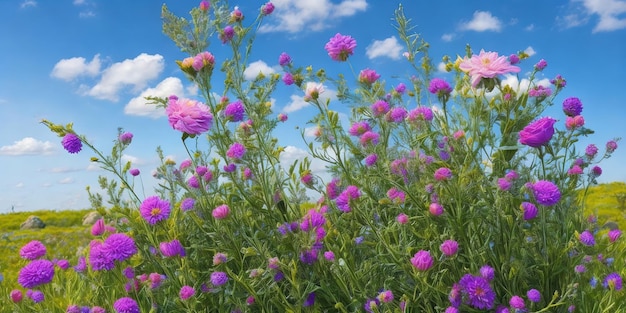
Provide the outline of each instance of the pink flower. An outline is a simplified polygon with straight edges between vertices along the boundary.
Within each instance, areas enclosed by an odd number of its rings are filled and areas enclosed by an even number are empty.
[[[309,82],[307,82],[305,92],[304,101],[318,100],[320,94],[324,92],[325,88],[324,87],[321,83]]]
[[[98,236],[102,235],[105,231],[105,226],[104,219],[101,218],[95,222],[92,226],[91,230],[91,234],[94,236]]]
[[[527,145],[531,147],[537,148],[546,144],[550,141],[555,131],[553,126],[556,121],[555,119],[549,117],[545,117],[531,123],[522,129],[519,133],[520,139],[520,143]]]
[[[179,99],[176,96],[170,97],[166,111],[170,125],[175,129],[191,135],[197,135],[207,131],[210,129],[212,123],[213,117],[208,106],[198,101],[187,99]]]
[[[613,229],[609,231],[608,234],[609,241],[612,243],[619,239],[621,235],[622,232],[618,229]]]
[[[537,207],[533,204],[529,202],[522,202],[520,206],[523,212],[523,216],[524,220],[529,220],[533,219],[537,216],[538,212],[538,211]]]
[[[279,56],[279,65],[282,66],[286,66],[290,64],[292,60],[289,54],[282,52]]]
[[[529,90],[528,95],[531,97],[547,97],[551,95],[552,94],[552,90],[548,87],[546,87],[539,85],[540,86],[536,86]]]
[[[407,112],[403,107],[393,107],[386,115],[386,119],[388,122],[401,123],[406,117],[408,113]]]
[[[358,79],[360,83],[370,86],[371,85],[377,80],[380,78],[380,75],[375,71],[368,68],[365,69],[360,71],[359,77]]]
[[[450,86],[445,80],[439,78],[435,78],[430,81],[430,83],[428,87],[429,92],[438,96],[439,97],[446,96],[444,95],[449,95],[452,91],[451,87]]]
[[[212,212],[212,216],[216,219],[221,220],[219,219],[224,219],[229,216],[230,211],[228,205],[224,204],[215,208]]]
[[[495,52],[486,52],[482,49],[479,55],[474,55],[468,59],[467,57],[459,64],[459,68],[471,76],[471,83],[473,87],[477,87],[481,79],[486,78],[493,78],[499,75],[512,72],[515,73],[520,72],[520,68],[516,66],[511,65],[510,61],[504,56],[500,56]]]
[[[180,299],[182,300],[186,300],[190,298],[195,294],[195,290],[193,287],[185,285],[185,286],[182,287],[179,293]]]
[[[215,61],[215,60],[214,56],[209,52],[205,51],[196,55],[193,60],[192,66],[194,70],[199,71],[206,67],[209,72],[213,69]]]
[[[365,146],[372,145],[372,146],[378,144],[379,140],[379,134],[375,132],[371,131],[367,131],[361,135],[360,140],[361,145],[365,147]]]
[[[348,56],[352,55],[355,48],[357,44],[355,39],[350,36],[344,35],[338,33],[333,37],[329,41],[325,46],[325,50],[329,53],[328,54],[331,58],[336,61],[347,61]]]
[[[15,289],[10,292],[10,297],[12,301],[12,302],[17,303],[21,302],[23,298],[23,292],[17,289]]]
[[[458,244],[459,243],[454,240],[445,240],[440,246],[440,250],[441,250],[443,254],[449,257],[452,256],[457,253],[458,249]]]
[[[398,223],[403,225],[408,223],[409,219],[408,215],[404,214],[405,213],[400,213],[396,218],[396,219]]]
[[[140,170],[135,168],[131,169],[130,168],[129,173],[133,176],[138,176],[140,174]]]
[[[583,126],[585,122],[583,116],[579,115],[573,117],[569,116],[566,117],[566,120],[565,124],[567,129],[571,131],[579,128]]]
[[[578,165],[574,165],[568,170],[567,174],[570,175],[579,175],[583,173],[583,169]]]
[[[268,2],[262,6],[261,11],[263,15],[269,15],[274,11],[275,7],[271,2]]]
[[[348,133],[352,136],[359,136],[365,133],[366,132],[371,130],[371,128],[368,122],[364,121],[360,121],[352,124],[348,131]]]
[[[420,250],[411,258],[411,262],[414,267],[420,271],[425,271],[429,269],[433,266],[433,261],[434,261],[430,254],[430,252],[425,250]]]
[[[432,215],[436,216],[440,216],[444,211],[444,209],[442,205],[436,202],[434,202],[429,205],[429,211]]]
[[[244,156],[246,152],[246,148],[241,143],[235,142],[229,148],[226,154],[229,158],[236,159],[240,159]]]
[[[540,180],[531,185],[531,189],[537,202],[541,205],[548,206],[554,205],[560,201],[561,195],[560,191],[557,186],[553,183],[549,181],[544,180]]]
[[[206,0],[202,0],[199,5],[200,10],[204,11],[208,11],[210,7],[210,2]]]
[[[450,179],[452,177],[452,173],[450,169],[445,167],[444,167],[437,169],[434,174],[434,176],[435,180],[440,181],[442,181]]]
[[[385,114],[389,111],[390,107],[388,103],[382,100],[378,100],[373,105],[372,103],[371,108],[373,116],[377,117],[381,116]]]
[[[292,74],[288,72],[284,74],[282,79],[286,86],[287,85],[292,85],[294,83],[294,79]]]
[[[220,31],[219,38],[222,42],[224,44],[228,43],[233,38],[235,34],[235,30],[234,29],[231,25],[227,25],[227,27],[226,25],[221,33]]]
[[[234,22],[240,22],[244,19],[244,15],[243,14],[240,10],[238,6],[235,6],[233,11],[231,13],[231,21]]]
[[[418,122],[419,120],[428,121],[428,122],[432,121],[432,120],[434,116],[432,111],[429,107],[421,106],[417,108],[410,111],[408,116],[408,120],[411,122]]]

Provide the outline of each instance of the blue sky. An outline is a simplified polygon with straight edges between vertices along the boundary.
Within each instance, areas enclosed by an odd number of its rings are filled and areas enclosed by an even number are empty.
[[[57,1],[8,0],[0,2],[0,40],[3,44],[0,61],[0,110],[3,122],[0,127],[0,212],[8,212],[14,205],[16,211],[79,209],[89,207],[85,186],[95,187],[101,171],[89,163],[92,153],[67,154],[60,145],[60,139],[38,122],[44,118],[57,123],[74,123],[74,129],[107,152],[120,126],[136,135],[125,157],[141,170],[143,182],[147,187],[155,183],[150,173],[157,165],[156,146],[161,145],[167,155],[179,162],[186,158],[179,143],[180,134],[170,128],[162,112],[144,105],[142,97],[147,95],[196,97],[198,91],[182,74],[174,62],[185,57],[161,31],[161,1],[91,0],[61,0]],[[538,0],[474,1],[441,0],[437,1],[405,1],[404,8],[419,32],[431,45],[430,53],[436,64],[443,55],[462,55],[467,43],[477,52],[483,49],[506,55],[524,50],[532,56],[522,65],[526,71],[542,58],[549,64],[540,79],[550,79],[560,73],[567,81],[567,86],[547,114],[564,121],[559,104],[565,97],[576,96],[583,100],[586,125],[597,133],[581,142],[581,148],[592,142],[603,148],[605,142],[615,137],[626,137],[626,102],[623,91],[623,72],[626,68],[626,0],[592,0],[542,1]],[[288,52],[296,64],[327,68],[330,73],[351,71],[348,65],[331,61],[322,47],[337,32],[353,36],[359,44],[350,61],[356,71],[367,67],[377,70],[392,85],[407,81],[411,74],[402,55],[404,51],[390,20],[400,1],[350,0],[276,0],[276,11],[266,20],[250,60],[250,74],[279,72],[278,54]],[[275,96],[274,111],[287,113],[290,119],[278,128],[282,144],[287,146],[285,160],[302,157],[304,151],[295,127],[305,127],[314,110],[302,101],[302,92],[282,85]],[[603,163],[604,172],[599,182],[626,181],[626,147],[620,147],[611,159]],[[242,0],[229,2],[239,6],[250,23],[264,1]],[[173,13],[184,16],[198,1],[177,0],[167,3]],[[220,64],[225,48],[214,37],[209,48]],[[449,74],[441,72],[435,76],[450,78]]]

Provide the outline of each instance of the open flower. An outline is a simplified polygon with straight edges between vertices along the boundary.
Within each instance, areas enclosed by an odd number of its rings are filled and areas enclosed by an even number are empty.
[[[355,39],[350,36],[344,35],[338,33],[333,37],[329,41],[325,46],[325,50],[327,50],[328,54],[333,60],[338,61],[346,61],[349,56],[352,55],[357,44]]]
[[[170,214],[171,207],[169,201],[160,199],[158,196],[152,196],[145,199],[140,206],[140,211],[141,215],[150,225],[154,225],[159,222],[168,218]]]
[[[471,76],[471,83],[473,87],[477,87],[482,78],[493,78],[503,74],[520,72],[520,68],[516,66],[511,65],[510,61],[504,56],[500,56],[495,52],[486,52],[482,49],[479,55],[473,55],[470,59],[466,58],[459,64],[459,68]]]
[[[519,132],[520,142],[525,145],[532,147],[537,148],[546,144],[550,141],[555,131],[553,126],[557,120],[549,117],[545,117],[531,123],[525,127]]]
[[[179,99],[175,97],[170,97],[166,111],[170,125],[177,130],[192,135],[197,135],[209,130],[212,124],[213,116],[210,112],[209,107],[202,103],[194,100],[186,99]]]

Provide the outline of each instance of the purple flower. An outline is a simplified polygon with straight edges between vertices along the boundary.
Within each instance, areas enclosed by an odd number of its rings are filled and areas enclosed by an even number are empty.
[[[574,165],[568,170],[567,174],[570,175],[579,175],[583,173],[583,169],[578,165]]]
[[[532,302],[537,303],[541,300],[541,293],[536,289],[531,289],[527,291],[527,295],[528,299]]]
[[[619,239],[619,238],[621,235],[621,230],[617,229],[613,229],[609,231],[608,234],[609,241],[612,243]]]
[[[426,121],[428,122],[432,121],[432,120],[434,116],[432,111],[429,107],[421,106],[411,111],[410,110],[408,117],[409,121],[414,123],[419,121],[420,120]]]
[[[132,142],[133,134],[129,132],[123,132],[119,137],[119,141],[123,144],[127,145],[131,143]]]
[[[161,242],[159,246],[159,249],[163,256],[168,257],[173,257],[177,256],[184,257],[186,256],[186,252],[184,248],[178,239],[175,239],[169,242]]]
[[[226,254],[225,253],[217,252],[213,257],[213,265],[218,265],[227,262],[228,258]]]
[[[229,42],[234,37],[235,33],[234,29],[231,25],[227,25],[227,27],[226,25],[221,33],[220,32],[219,38],[222,42],[224,44]]]
[[[46,284],[51,282],[54,275],[54,265],[51,261],[42,259],[40,260],[34,260],[29,263],[20,270],[18,276],[18,283],[25,288],[34,288],[41,285]]]
[[[299,258],[301,262],[307,265],[311,265],[315,263],[317,260],[318,256],[318,252],[316,249],[312,248],[310,249],[306,249],[302,251],[301,252]]]
[[[520,59],[518,55],[516,54],[511,54],[509,57],[509,61],[511,65],[513,65],[519,63]]]
[[[133,176],[138,176],[140,174],[140,170],[135,168],[131,169],[130,168],[129,173]]]
[[[380,78],[380,75],[375,71],[368,68],[365,69],[360,71],[358,79],[359,82],[366,85],[371,86],[374,82]]]
[[[82,256],[80,257],[79,258],[76,266],[74,266],[74,270],[77,272],[82,272],[85,270],[86,270],[87,265],[85,257]]]
[[[592,159],[597,154],[598,150],[597,146],[593,144],[589,144],[586,148],[585,151],[585,155],[590,159]]]
[[[205,51],[204,52],[198,53],[193,59],[192,66],[194,70],[199,71],[205,68],[209,71],[212,71],[214,66],[215,60],[214,56],[209,52]]]
[[[371,167],[372,166],[376,163],[378,156],[374,153],[372,153],[365,157],[365,164],[367,167]]]
[[[545,87],[541,85],[538,85],[529,90],[528,95],[531,97],[547,97],[551,95],[552,94],[552,90],[548,87]]]
[[[434,261],[429,251],[423,250],[421,250],[414,254],[414,255],[410,260],[413,266],[420,271],[425,271],[429,269],[433,266],[433,261]]]
[[[608,289],[618,291],[622,289],[622,279],[621,277],[618,273],[614,272],[609,274],[605,277],[605,278],[603,282],[603,286]]]
[[[182,200],[180,207],[182,211],[187,211],[193,209],[195,202],[196,201],[192,198],[186,198]]]
[[[514,309],[518,309],[520,310],[525,308],[525,304],[524,300],[520,296],[514,295],[514,297],[513,295],[509,301],[509,303],[510,307]]]
[[[377,298],[373,299],[367,299],[364,305],[364,310],[369,313],[374,312],[375,309],[379,306],[380,302]]]
[[[488,265],[483,265],[479,270],[480,276],[484,278],[489,281],[493,280],[495,276],[495,272],[494,268]]]
[[[408,113],[407,112],[403,107],[393,107],[386,115],[386,120],[390,122],[399,123],[401,123],[406,117]]]
[[[436,202],[434,202],[429,204],[429,211],[432,215],[436,216],[440,216],[444,211],[444,209],[442,205]]]
[[[579,241],[583,244],[587,246],[594,246],[595,244],[595,240],[593,235],[590,231],[586,230],[579,235]]]
[[[113,305],[114,310],[118,313],[140,313],[140,310],[138,305],[136,301],[131,298],[127,297],[123,297],[115,301]]]
[[[324,258],[329,261],[333,262],[335,260],[335,256],[334,252],[330,251],[326,251],[325,253],[324,251]]]
[[[71,305],[66,309],[66,313],[80,313],[81,311],[79,306],[77,305]]]
[[[430,82],[430,83],[428,87],[429,92],[438,96],[438,97],[442,97],[448,95],[452,92],[452,90],[450,86],[445,80],[438,78],[433,78]]]
[[[283,122],[287,121],[288,117],[288,115],[284,113],[280,113],[277,115],[277,119],[281,122]]]
[[[211,273],[210,278],[211,283],[215,286],[220,286],[226,284],[228,281],[228,275],[224,272],[220,272],[219,271]]]
[[[546,144],[549,142],[554,134],[554,128],[553,126],[556,120],[549,117],[545,117],[531,123],[522,129],[519,133],[520,139],[520,143],[527,145],[531,147],[537,148]]]
[[[452,177],[452,173],[450,169],[445,167],[444,167],[437,169],[434,174],[434,176],[435,180],[440,181],[442,181],[450,179]]]
[[[566,81],[559,73],[554,79],[550,80],[550,82],[551,84],[556,86],[558,88],[556,89],[562,88],[566,86]]]
[[[385,115],[389,110],[390,108],[389,103],[383,100],[378,100],[371,105],[371,110],[374,117],[377,117]]]
[[[441,250],[443,254],[449,257],[452,256],[457,253],[458,249],[458,243],[454,240],[445,240],[440,246],[440,250]]]
[[[39,303],[44,301],[45,299],[44,293],[38,290],[30,290],[27,292],[27,296],[35,303]]]
[[[157,196],[150,196],[144,200],[140,206],[140,214],[150,225],[154,225],[159,222],[169,218],[170,212],[170,205],[169,201],[161,199]]]
[[[497,181],[497,185],[500,190],[504,191],[508,191],[511,187],[512,184],[511,181],[505,178],[498,178]]]
[[[135,276],[135,272],[133,268],[134,267],[129,266],[122,270],[123,275],[128,279],[133,279]]]
[[[539,180],[533,184],[531,188],[533,193],[536,200],[540,205],[549,206],[556,205],[554,204],[558,203],[561,197],[561,194],[557,186],[553,182],[543,180]]]
[[[306,299],[303,304],[303,307],[310,307],[314,305],[315,301],[315,294],[316,293],[313,292],[309,293]]]
[[[581,264],[577,265],[576,265],[574,269],[576,273],[580,274],[586,272],[586,268],[585,265]]]
[[[294,83],[294,79],[292,74],[288,72],[284,74],[282,79],[286,86],[287,85],[292,85]]]
[[[179,99],[176,97],[170,97],[166,111],[170,125],[177,130],[192,135],[197,135],[209,130],[212,124],[213,116],[210,112],[209,107],[202,103],[194,100],[186,99]]]
[[[125,234],[123,233],[115,233],[106,238],[104,242],[104,250],[112,260],[121,262],[128,259],[137,253],[137,248],[133,239]]]
[[[82,149],[82,142],[80,138],[76,135],[72,133],[68,133],[63,137],[62,142],[62,144],[65,150],[72,154],[80,152]]]
[[[239,122],[243,120],[245,111],[245,108],[243,104],[240,100],[236,101],[228,104],[224,109],[223,115],[228,121],[235,122]]]
[[[609,140],[606,144],[606,152],[609,153],[613,153],[618,147],[618,145],[616,141],[614,140]]]
[[[399,94],[403,94],[406,90],[406,85],[404,83],[400,83],[393,89]]]
[[[596,177],[600,176],[602,174],[602,170],[601,167],[598,166],[594,166],[592,169],[592,174]]]
[[[17,303],[21,302],[23,298],[23,294],[21,290],[15,289],[10,292],[10,296],[11,300],[13,303]]]
[[[263,15],[269,15],[274,11],[275,7],[271,2],[268,2],[262,6],[261,11]]]
[[[383,290],[378,294],[377,299],[381,301],[383,303],[389,303],[393,301],[394,300],[394,296],[392,291],[390,290]]]
[[[279,55],[279,65],[282,66],[286,66],[290,64],[292,60],[290,56],[287,53],[283,52]]]
[[[572,117],[580,115],[583,109],[583,105],[579,98],[573,97],[569,97],[563,101],[562,107],[565,114]]]
[[[186,300],[190,298],[195,295],[195,290],[193,287],[186,285],[180,289],[179,296],[181,300]]]
[[[350,36],[344,35],[337,33],[334,37],[330,38],[329,42],[325,45],[325,49],[328,53],[332,60],[339,61],[347,61],[348,56],[352,55],[355,48],[357,44],[355,39]]]
[[[457,308],[453,306],[449,306],[449,308],[448,306],[444,312],[445,313],[457,313],[459,312]]]
[[[115,266],[114,261],[107,252],[106,247],[103,242],[94,240],[90,243],[89,258],[89,262],[91,266],[92,270],[96,271],[105,270],[112,270]]]
[[[365,146],[372,145],[377,145],[379,141],[379,134],[375,132],[371,131],[367,131],[361,135],[360,140],[361,145],[365,147]]]
[[[21,248],[19,253],[22,258],[29,260],[34,260],[39,258],[45,255],[46,253],[46,248],[40,241],[34,240],[28,243]]]
[[[229,206],[225,204],[223,204],[213,209],[212,214],[212,215],[214,218],[219,220],[224,219],[229,216],[230,211]]]
[[[69,269],[70,265],[68,260],[64,259],[63,259],[56,261],[56,264],[60,269],[65,270]]]
[[[246,149],[244,145],[240,143],[236,142],[229,147],[229,148],[226,154],[229,158],[236,159],[241,159],[244,155],[246,153]]]
[[[448,296],[448,298],[452,306],[457,307],[461,305],[462,297],[462,292],[461,287],[458,283],[454,283]]]
[[[348,131],[348,133],[352,136],[359,136],[365,133],[366,132],[371,130],[370,124],[365,121],[360,121],[352,124]]]
[[[493,308],[495,297],[496,296],[487,279],[481,276],[476,276],[469,274],[465,274],[459,282],[462,290],[463,298],[467,304],[475,308],[483,310]]]
[[[537,207],[533,204],[529,202],[522,202],[520,206],[523,212],[523,216],[524,220],[529,220],[533,219],[537,216],[538,212],[538,211]]]
[[[543,59],[540,60],[540,61],[536,63],[534,67],[537,71],[541,71],[547,67],[547,61]]]

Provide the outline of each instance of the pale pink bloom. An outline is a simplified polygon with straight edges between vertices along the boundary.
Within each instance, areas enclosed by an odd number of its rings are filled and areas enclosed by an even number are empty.
[[[511,64],[507,57],[503,56],[498,56],[497,52],[486,52],[482,49],[479,55],[474,55],[468,59],[467,57],[459,64],[459,68],[471,76],[471,82],[473,87],[477,86],[482,78],[493,78],[499,75],[513,72],[515,73],[520,72],[520,68]]]
[[[304,100],[307,101],[318,99],[319,95],[325,91],[324,86],[320,83],[311,82],[307,82],[305,92]]]

